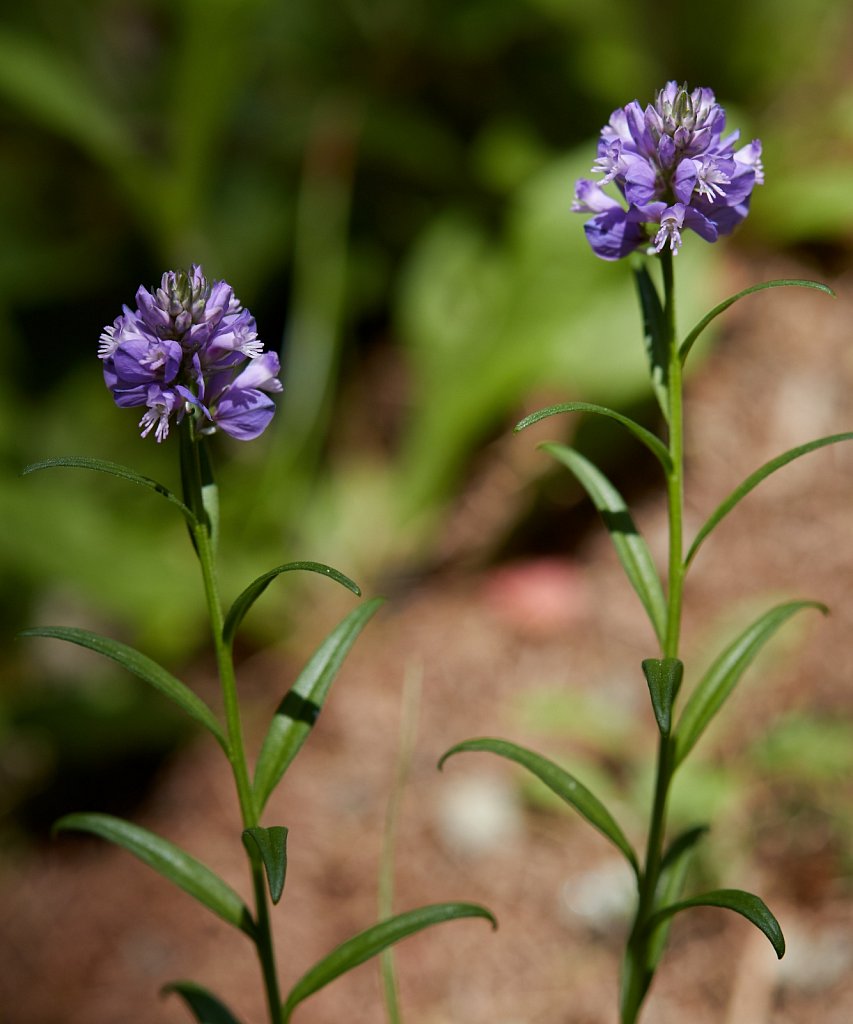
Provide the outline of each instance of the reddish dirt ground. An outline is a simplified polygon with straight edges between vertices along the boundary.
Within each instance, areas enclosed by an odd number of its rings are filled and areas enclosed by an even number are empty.
[[[618,797],[615,809],[635,843],[643,839],[634,787],[638,764],[652,756],[655,732],[639,662],[654,653],[652,638],[602,529],[594,529],[572,556],[432,577],[391,601],[356,644],[316,728],[268,810],[266,821],[290,827],[287,888],[274,920],[285,985],[346,936],[375,922],[381,832],[397,755],[403,677],[422,671],[416,747],[402,802],[396,854],[396,909],[458,898],[482,903],[496,912],[500,929],[477,920],[448,923],[401,943],[396,954],[406,1024],[616,1024],[616,977],[625,922],[605,898],[623,879],[609,844],[574,815],[543,803],[510,766],[487,754],[462,754],[437,773],[436,760],[452,744],[471,735],[496,735],[531,745],[582,773],[591,769],[609,780]],[[737,916],[709,909],[679,917],[643,1019],[649,1024],[845,1024],[853,1019],[853,893],[850,870],[853,781],[840,775],[823,786],[806,785],[796,763],[773,775],[748,755],[757,734],[794,713],[841,725],[853,723],[853,444],[809,454],[760,486],[709,540],[687,585],[684,651],[688,668],[720,634],[720,613],[732,605],[752,611],[788,597],[816,597],[832,606],[828,619],[807,612],[746,678],[696,753],[711,778],[734,772],[736,797],[724,801],[698,885],[749,887],[767,898],[787,933],[789,952],[779,965],[763,936]],[[176,1024],[189,1018],[176,998],[158,999],[162,984],[189,977],[217,991],[246,1024],[260,1024],[264,1015],[250,944],[125,853],[94,841],[65,839],[0,867],[0,1012],[6,1024]],[[727,313],[723,336],[688,388],[689,531],[748,473],[781,450],[815,437],[853,428],[853,286],[839,280],[837,300],[793,289],[751,297]],[[201,736],[170,762],[137,820],[191,850],[249,897],[226,764]],[[369,963],[308,1000],[294,1015],[303,1024],[366,1024],[385,1020],[376,965]],[[249,659],[240,669],[253,709],[246,727],[254,744],[298,663],[273,650]],[[660,556],[665,524],[661,494],[645,488],[634,513],[655,554]],[[497,443],[485,457],[519,493],[530,482],[518,473],[510,448],[535,442],[524,435]],[[752,266],[731,271],[731,290],[761,279],[802,274],[797,266]],[[688,792],[688,817],[702,822],[716,796],[698,784]],[[572,716],[591,701],[599,710],[596,731],[585,736]],[[543,692],[570,698],[563,722],[559,705],[536,716]],[[469,527],[463,503],[449,528],[461,537]],[[540,437],[555,437],[553,421]]]

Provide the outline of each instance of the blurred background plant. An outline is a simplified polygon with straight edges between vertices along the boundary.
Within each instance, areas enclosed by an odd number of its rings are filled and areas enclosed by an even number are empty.
[[[669,77],[712,86],[728,110],[730,125],[763,139],[768,180],[738,241],[742,247],[785,246],[834,268],[848,264],[853,233],[853,85],[849,67],[853,14],[845,0],[721,0],[711,17],[655,0],[437,0],[69,0],[38,0],[5,11],[0,26],[0,349],[6,370],[0,382],[2,618],[9,633],[33,621],[99,622],[159,657],[188,662],[203,643],[201,594],[187,566],[181,529],[159,505],[98,477],[55,473],[24,483],[16,475],[28,461],[60,454],[85,454],[126,463],[157,478],[167,473],[164,452],[138,438],[132,415],[115,410],[94,357],[99,332],[141,283],[152,284],[164,269],[200,262],[211,277],[226,277],[255,316],[267,347],[281,343],[285,389],[273,430],[253,449],[221,445],[226,584],[235,589],[272,562],[302,556],[337,564],[371,590],[441,563],[441,530],[453,498],[478,464],[478,452],[543,397],[597,401],[643,414],[645,375],[633,297],[622,273],[595,260],[570,209],[572,181],[588,170],[590,140],[625,97],[647,98]],[[13,804],[69,760],[90,771],[72,734],[100,723],[130,757],[161,753],[145,723],[159,721],[163,708],[91,674],[91,663],[23,666],[14,647],[4,665],[1,722],[11,752],[1,763]],[[718,254],[695,246],[680,257],[684,323],[723,294]],[[282,636],[286,589],[253,619],[257,643]],[[619,460],[618,435],[581,425],[576,444],[603,447]],[[485,557],[498,552],[519,523],[503,519],[489,538]],[[63,694],[67,743],[55,729],[57,694]],[[298,596],[310,613],[314,587]]]

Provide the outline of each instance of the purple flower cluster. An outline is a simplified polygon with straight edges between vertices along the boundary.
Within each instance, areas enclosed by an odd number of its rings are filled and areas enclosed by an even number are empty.
[[[280,392],[279,361],[275,352],[266,352],[257,336],[255,320],[236,298],[230,285],[223,281],[207,282],[199,265],[193,265],[189,271],[167,271],[156,289],[138,288],[135,311],[124,305],[122,314],[101,333],[98,356],[103,362],[105,381],[119,407],[146,407],[139,424],[143,438],[153,430],[158,443],[167,437],[173,416],[179,423],[187,411],[196,416],[200,433],[213,433],[217,428],[239,440],[251,440],[262,433],[274,413],[274,404],[268,393]]]
[[[584,178],[577,182],[573,211],[594,214],[584,227],[592,249],[602,259],[616,260],[651,242],[651,251],[660,252],[667,244],[677,254],[682,241],[681,231],[688,227],[709,243],[730,232],[747,215],[752,187],[763,182],[760,141],[755,140],[736,151],[737,131],[722,138],[726,116],[710,89],[698,88],[693,91],[670,81],[644,110],[636,100],[615,111],[601,133],[594,170],[604,175],[598,183]],[[628,204],[627,209],[600,187],[612,181]]]

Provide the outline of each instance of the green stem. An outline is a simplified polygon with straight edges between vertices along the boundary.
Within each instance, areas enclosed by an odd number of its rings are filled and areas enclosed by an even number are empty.
[[[662,654],[666,658],[677,658],[679,650],[684,574],[683,547],[683,492],[684,480],[682,368],[679,356],[676,329],[672,253],[666,249],[660,254],[664,296],[664,325],[668,357],[667,390],[671,468],[667,474],[668,521],[669,534],[667,618]],[[640,881],[638,906],[626,953],[622,979],[621,1024],[634,1024],[653,977],[655,965],[650,962],[649,945],[652,937],[647,928],[647,922],[655,910],[655,896],[659,884],[666,828],[668,798],[674,770],[672,738],[661,733],[659,741],[655,790],[648,836],[644,870]]]
[[[203,477],[200,447],[202,440],[194,436],[192,421],[188,416],[182,425],[181,466],[185,502],[196,514],[198,524],[192,528],[191,533],[201,570],[223,701],[226,723],[227,752],[237,791],[243,829],[254,828],[258,823],[258,814],[248,770],[233,659],[230,647],[224,638],[224,615],[219,590],[211,523],[212,517],[205,505],[203,488],[213,486]],[[256,914],[256,934],[254,938],[263,976],[271,1024],[282,1024],[282,1007],[274,957],[267,888],[262,864],[250,855]]]

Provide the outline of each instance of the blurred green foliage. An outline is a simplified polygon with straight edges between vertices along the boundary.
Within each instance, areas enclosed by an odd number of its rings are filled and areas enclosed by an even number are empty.
[[[182,526],[163,504],[90,474],[58,471],[21,482],[16,475],[28,461],[69,453],[115,459],[176,487],[176,453],[139,440],[131,414],[113,408],[94,355],[100,328],[166,269],[196,261],[233,284],[269,347],[283,347],[285,391],[273,430],[254,446],[221,445],[226,586],[234,592],[259,572],[295,556],[333,562],[368,585],[379,567],[422,555],[432,529],[482,441],[510,426],[532,393],[621,404],[635,401],[645,385],[637,317],[624,268],[599,264],[584,245],[581,218],[570,214],[573,179],[589,170],[596,134],[616,105],[648,97],[669,77],[713,86],[735,125],[764,139],[768,181],[741,236],[754,244],[819,245],[846,254],[853,234],[853,194],[848,185],[853,136],[853,88],[844,77],[853,19],[847,0],[720,0],[713,12],[650,0],[292,0],[36,0],[4,9],[0,31],[0,348],[6,372],[0,378],[0,565],[5,583],[0,593],[7,631],[44,618],[43,609],[61,607],[68,622],[95,619],[160,656],[179,657],[201,642],[201,600]],[[692,244],[680,259],[686,320],[720,298],[714,248]],[[272,594],[248,625],[266,636],[281,632],[281,605]],[[3,669],[13,692],[20,670]]]

